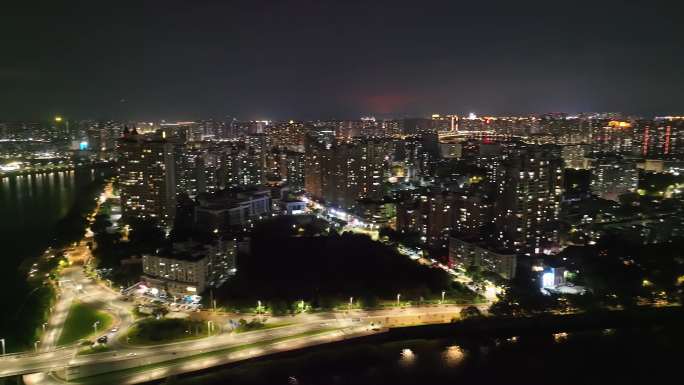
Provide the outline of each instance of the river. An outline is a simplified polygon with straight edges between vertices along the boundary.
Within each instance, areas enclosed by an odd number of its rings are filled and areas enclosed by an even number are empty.
[[[340,385],[363,384],[426,384],[433,385],[474,384],[493,384],[530,385],[565,384],[569,385],[670,383],[669,378],[678,378],[680,347],[684,340],[684,334],[679,327],[665,328],[644,327],[635,329],[605,330],[552,334],[544,333],[496,338],[484,337],[464,337],[448,339],[420,339],[372,343],[354,342],[333,347],[322,347],[239,364],[197,375],[177,379],[176,384],[184,385],[248,384],[252,385],[281,384]]]
[[[25,272],[19,271],[20,266],[26,261],[37,256],[49,246],[54,238],[56,225],[69,211],[84,192],[85,188],[98,178],[109,175],[107,169],[80,168],[75,170],[33,175],[4,177],[0,179],[0,256],[2,263],[0,270],[0,304],[3,310],[0,316],[0,338],[6,338],[9,350],[22,347],[26,341],[26,333],[33,333],[24,327],[23,321],[36,314],[31,312],[31,295],[33,288],[27,284]]]

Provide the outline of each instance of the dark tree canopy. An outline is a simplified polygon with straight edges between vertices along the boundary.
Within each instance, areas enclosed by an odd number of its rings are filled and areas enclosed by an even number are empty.
[[[406,300],[433,297],[448,288],[450,283],[447,274],[440,270],[419,265],[389,247],[364,236],[347,233],[340,236],[293,237],[285,228],[270,224],[255,230],[252,239],[252,255],[238,258],[238,275],[221,289],[221,295],[231,299],[240,298],[294,301],[302,299],[316,303],[334,298],[343,299],[352,296],[356,298],[394,298],[398,292]]]

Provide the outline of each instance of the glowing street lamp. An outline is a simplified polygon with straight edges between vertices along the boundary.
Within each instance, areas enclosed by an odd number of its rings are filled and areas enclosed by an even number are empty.
[[[97,333],[97,329],[99,325],[100,321],[95,321],[93,325],[94,331],[96,333]]]
[[[3,338],[4,339],[0,339],[0,342],[2,346],[2,355],[4,356],[6,354],[5,345],[5,339]]]
[[[442,291],[441,294],[441,303],[443,304],[445,300],[445,291]]]
[[[62,122],[63,118],[60,116],[55,116],[54,121],[60,123],[58,122]]]
[[[40,343],[39,339],[38,341],[35,341],[34,344],[34,348],[37,353],[38,350],[38,344]]]
[[[398,293],[396,298],[397,300],[397,306],[400,306],[400,302],[401,294]]]
[[[350,312],[353,306],[353,297],[349,297],[349,308]]]

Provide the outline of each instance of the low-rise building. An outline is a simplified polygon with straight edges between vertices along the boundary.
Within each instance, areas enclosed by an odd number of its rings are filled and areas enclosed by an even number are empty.
[[[236,263],[237,245],[235,240],[220,240],[214,244],[202,244],[194,242],[175,243],[170,250],[161,250],[155,254],[147,254],[142,257],[143,275],[141,279],[149,287],[157,289],[161,292],[173,296],[198,295],[209,287],[219,287],[232,275],[236,274]]]
[[[305,212],[307,203],[299,200],[295,200],[285,199],[280,202],[280,206],[282,214],[290,215],[294,215],[301,214]]]
[[[182,258],[177,256],[143,255],[143,275],[142,280],[149,287],[158,289],[161,292],[165,292],[173,296],[196,295],[204,291],[207,287],[208,269],[208,257],[205,255],[193,255]]]
[[[365,223],[371,227],[377,228],[389,226],[394,226],[394,220],[396,217],[396,204],[393,202],[370,200],[359,200],[357,210],[356,208],[356,213],[361,219]]]
[[[496,273],[506,279],[511,279],[515,277],[517,264],[517,258],[516,254],[507,250],[500,250],[488,244],[486,241],[479,238],[467,239],[461,239],[452,235],[449,239],[449,264],[467,267],[472,266],[476,266],[480,267],[484,270]]]
[[[212,194],[203,194],[198,197],[199,204],[195,209],[195,223],[198,228],[208,231],[224,231],[228,230],[232,227],[245,225],[250,219],[260,216],[269,214],[271,209],[271,198],[269,190],[229,191],[225,190]]]

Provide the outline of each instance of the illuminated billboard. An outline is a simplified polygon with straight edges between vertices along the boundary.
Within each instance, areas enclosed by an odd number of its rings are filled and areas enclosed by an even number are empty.
[[[543,273],[542,278],[542,288],[547,288],[556,286],[555,285],[555,274],[552,268]]]

